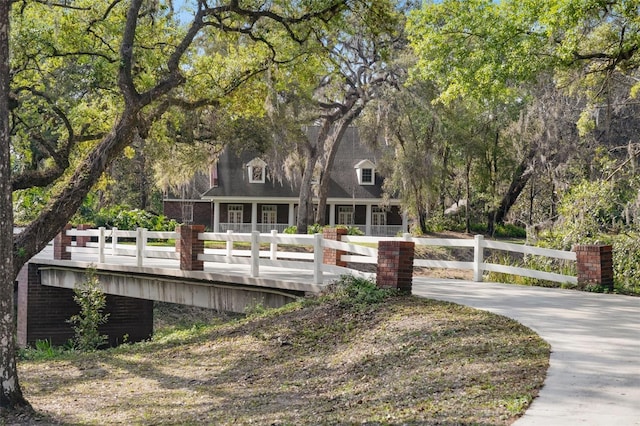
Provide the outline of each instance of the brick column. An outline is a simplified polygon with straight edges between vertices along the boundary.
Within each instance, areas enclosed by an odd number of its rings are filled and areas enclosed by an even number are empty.
[[[581,288],[591,284],[601,285],[612,291],[614,287],[613,284],[613,272],[612,249],[612,245],[575,245],[574,249],[577,259],[577,273],[578,283]]]
[[[414,242],[404,241],[380,241],[378,247],[377,286],[383,288],[395,288],[407,293],[411,293],[412,287],[413,265],[415,245]]]
[[[177,229],[179,243],[180,247],[179,251],[180,259],[180,270],[202,271],[204,267],[204,262],[198,259],[198,255],[204,253],[204,241],[198,239],[198,233],[202,233],[205,229],[205,225],[180,225]]]
[[[347,266],[347,262],[341,260],[342,255],[346,254],[346,252],[342,250],[338,250],[324,247],[323,250],[323,263],[330,265],[345,267]],[[341,241],[343,235],[347,235],[348,230],[344,228],[323,228],[323,239],[328,240]]]
[[[87,236],[76,236],[76,246],[79,247],[86,247],[87,243],[90,241],[91,237]],[[78,230],[86,230],[91,229],[91,225],[87,224],[79,224],[77,227]]]
[[[59,260],[71,260],[71,253],[67,252],[66,248],[71,246],[72,237],[65,234],[67,230],[71,229],[71,225],[67,224],[63,229],[54,239],[54,259]]]

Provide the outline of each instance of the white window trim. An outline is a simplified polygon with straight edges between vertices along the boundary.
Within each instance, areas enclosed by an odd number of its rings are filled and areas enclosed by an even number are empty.
[[[374,183],[375,179],[374,180],[375,170],[372,168],[362,168],[361,171],[361,185],[370,185]],[[365,171],[369,171],[370,173],[367,180],[365,180]]]
[[[227,217],[228,223],[235,223],[233,224],[243,223],[244,207],[242,204],[229,204],[227,207]],[[235,220],[239,217],[240,221]],[[233,221],[232,219],[233,216]]]
[[[265,224],[277,224],[277,205],[262,205],[262,223]]]
[[[257,157],[247,164],[247,168],[249,180],[250,183],[265,183],[266,179],[266,162]],[[257,168],[261,169],[261,179],[254,179],[254,172]]]
[[[377,226],[386,226],[387,224],[387,211],[383,208],[378,206],[374,206],[373,205],[371,215],[372,213],[372,217],[371,219],[372,225]]]
[[[354,225],[355,214],[355,210],[353,206],[338,206],[338,216],[337,225]]]
[[[363,160],[359,162],[353,167],[357,170],[356,171],[358,182],[359,185],[375,185],[375,164],[368,160]],[[363,181],[363,170],[371,170],[371,181]]]

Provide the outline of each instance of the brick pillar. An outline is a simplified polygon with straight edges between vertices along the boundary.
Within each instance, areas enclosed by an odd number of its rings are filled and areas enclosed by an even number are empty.
[[[578,283],[580,287],[592,284],[600,285],[605,287],[612,291],[614,287],[613,284],[613,270],[612,249],[612,245],[575,245],[574,249],[577,259],[577,273]]]
[[[76,236],[76,246],[79,247],[86,247],[87,243],[90,242],[91,237],[87,236]],[[77,227],[78,230],[86,230],[91,229],[91,225],[87,224],[79,224]]]
[[[71,260],[71,253],[67,252],[66,248],[71,246],[72,237],[65,234],[67,230],[71,229],[71,225],[67,224],[63,229],[54,239],[54,259],[59,260]]]
[[[204,268],[204,262],[198,259],[198,255],[204,253],[204,241],[198,239],[198,233],[202,233],[205,229],[205,225],[180,225],[177,229],[179,243],[180,247],[179,251],[180,259],[180,270],[202,271]]]
[[[412,287],[413,265],[415,245],[414,242],[404,241],[380,241],[378,247],[377,286],[383,288],[394,288],[407,293],[411,293]]]
[[[341,260],[342,255],[346,254],[346,252],[342,250],[338,250],[324,247],[323,250],[323,263],[330,265],[345,267],[347,266],[347,262]],[[323,228],[323,239],[328,240],[341,241],[343,235],[347,235],[348,230],[344,228]]]

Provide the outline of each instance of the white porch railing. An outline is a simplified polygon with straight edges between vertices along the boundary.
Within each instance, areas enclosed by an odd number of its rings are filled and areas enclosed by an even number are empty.
[[[259,277],[261,265],[290,269],[313,270],[315,283],[322,283],[322,273],[351,274],[372,278],[375,274],[337,266],[323,264],[323,247],[347,252],[340,259],[346,262],[364,264],[376,264],[378,255],[376,245],[381,241],[412,241],[418,246],[435,246],[473,249],[474,254],[473,261],[459,261],[420,259],[414,259],[414,267],[473,270],[475,281],[482,281],[484,270],[557,282],[577,283],[576,276],[491,263],[484,260],[484,248],[559,259],[576,262],[575,252],[539,248],[530,246],[486,240],[480,234],[471,239],[414,238],[409,233],[400,238],[392,237],[342,236],[342,241],[324,240],[321,234],[310,235],[282,234],[275,231],[268,233],[235,233],[231,231],[215,233],[199,233],[198,238],[204,241],[215,241],[223,243],[224,248],[205,248],[204,254],[199,255],[198,261],[249,265],[252,277]],[[135,257],[137,266],[142,267],[147,259],[180,260],[174,246],[149,246],[149,240],[172,240],[178,237],[177,232],[157,232],[139,228],[135,232],[101,228],[87,230],[72,229],[67,231],[67,235],[78,237],[93,237],[96,241],[87,243],[86,247],[71,246],[68,250],[72,252],[97,255],[97,263],[108,263],[108,256],[126,256]],[[290,250],[292,246],[298,247],[295,251]],[[121,240],[128,239],[128,243]]]
[[[402,225],[370,225],[368,235],[372,236],[391,237],[401,235],[404,229]],[[249,233],[253,231],[253,225],[250,223],[220,223],[219,226],[220,232],[226,232],[230,230],[239,233]],[[292,225],[287,224],[256,224],[256,230],[262,233],[270,233],[273,229],[281,233],[287,228]],[[367,235],[367,229],[366,225],[347,225],[356,228]]]

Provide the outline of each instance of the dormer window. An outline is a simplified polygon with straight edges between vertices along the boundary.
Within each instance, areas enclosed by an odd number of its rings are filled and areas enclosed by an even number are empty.
[[[265,183],[266,175],[266,163],[259,158],[256,158],[247,164],[248,175],[250,183]]]
[[[355,165],[359,185],[375,185],[375,165],[369,160],[362,160]]]
[[[363,168],[361,172],[362,176],[361,177],[361,184],[372,184],[373,182],[373,169],[369,168]]]

